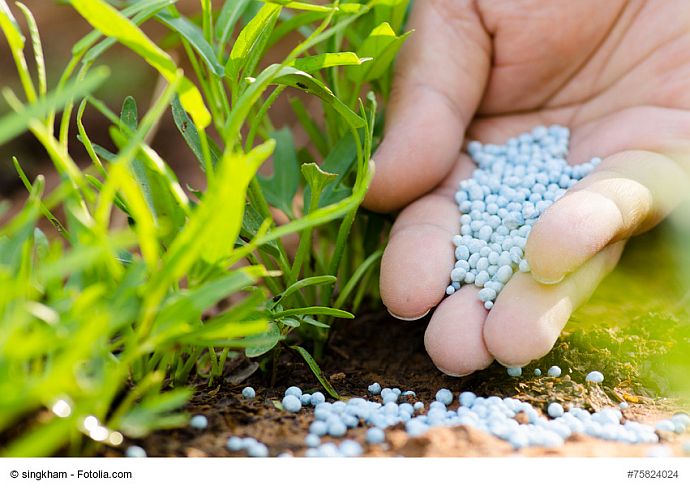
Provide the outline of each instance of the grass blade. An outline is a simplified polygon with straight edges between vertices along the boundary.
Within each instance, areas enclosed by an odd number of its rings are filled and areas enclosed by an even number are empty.
[[[337,318],[354,319],[354,315],[346,311],[328,307],[320,306],[313,306],[311,307],[297,308],[289,309],[278,312],[273,312],[272,315],[273,319],[282,318],[287,316],[304,315],[324,315]]]
[[[161,9],[174,4],[178,0],[139,0],[139,1],[124,8],[121,13],[126,16],[133,16],[132,20],[135,24],[139,25],[153,16]],[[83,54],[97,42],[102,35],[98,30],[93,30],[73,45],[72,50],[73,57]],[[107,44],[99,52],[92,55],[87,52],[85,59],[90,60],[94,60],[104,51],[115,43],[115,39],[106,39],[94,47],[92,51],[96,50],[100,45]]]
[[[225,73],[225,69],[216,59],[215,53],[211,45],[204,38],[203,32],[193,23],[183,16],[174,16],[170,10],[163,12],[159,12],[156,17],[164,24],[187,41],[194,50],[198,53],[200,57],[206,64],[214,75],[218,77],[223,77]]]
[[[301,90],[318,97],[330,105],[347,121],[348,125],[354,128],[359,128],[364,126],[364,120],[333,94],[333,92],[321,82],[306,72],[287,66],[281,71],[280,75],[275,78],[272,83],[288,85]]]
[[[310,3],[294,1],[274,0],[268,0],[266,2],[275,3],[294,10],[300,10],[312,12],[330,13],[334,8],[329,6],[315,5]]]
[[[274,298],[276,305],[300,289],[307,287],[333,283],[337,280],[335,276],[329,276],[326,275],[322,276],[315,276],[303,279],[292,284],[282,293],[278,295],[277,299]]]
[[[53,91],[25,108],[20,112],[11,114],[0,119],[0,146],[20,134],[28,127],[32,120],[41,120],[51,111],[59,109],[74,98],[89,94],[102,84],[108,77],[110,72],[107,67],[99,67],[90,73],[83,80],[70,82],[61,91]],[[12,93],[6,87],[3,92],[6,98]]]
[[[222,322],[214,320],[212,323],[207,324],[191,333],[175,338],[174,341],[185,344],[209,347],[219,347],[224,341],[244,337],[254,336],[265,331],[268,325],[266,320],[257,320],[242,322]]]
[[[339,53],[325,53],[296,59],[290,64],[299,70],[310,73],[326,68],[337,66],[349,66],[353,65],[358,66],[372,58],[360,58],[356,53],[350,52],[341,52]]]
[[[380,259],[383,254],[383,251],[377,251],[369,256],[366,260],[359,265],[340,292],[336,300],[333,304],[336,309],[342,307],[360,280],[371,267]]]
[[[185,141],[203,168],[204,168],[204,159],[199,132],[197,128],[182,106],[178,97],[175,97],[171,103],[172,114],[175,124],[182,135]],[[207,139],[209,144],[209,148],[211,163],[215,168],[221,157],[221,152],[213,140]]]
[[[225,68],[228,76],[234,81],[238,81],[243,73],[247,76],[252,73],[262,55],[281,10],[281,6],[268,3],[263,6],[252,20],[243,28],[234,44],[228,61]]]
[[[294,217],[293,200],[297,192],[300,180],[300,168],[291,132],[288,128],[284,128],[269,135],[276,141],[276,146],[273,164],[274,171],[272,177],[257,176],[258,180],[267,202],[281,210],[290,218]]]
[[[154,328],[164,330],[174,325],[199,321],[203,313],[223,299],[257,282],[265,273],[263,266],[251,266],[230,272],[225,276],[202,285],[192,290],[184,290],[176,293],[173,297],[169,299],[160,311]]]
[[[293,32],[299,32],[306,38],[314,32],[309,25],[324,18],[327,14],[316,12],[305,12],[293,16],[277,25],[271,34],[268,45],[269,48],[273,46],[286,36]]]
[[[406,33],[400,36],[396,36],[395,32],[387,22],[383,22],[372,30],[358,50],[358,55],[362,57],[372,58],[373,61],[363,66],[354,66],[348,67],[347,72],[348,77],[352,80],[361,83],[379,78],[384,74],[392,62],[404,42],[412,31]]]
[[[238,236],[242,221],[246,190],[257,169],[271,154],[276,144],[272,139],[255,148],[248,155],[228,153],[219,162],[217,175],[209,187],[201,203],[197,207],[186,225],[171,244],[164,258],[164,265],[150,282],[147,300],[156,305],[162,298],[169,286],[179,279],[200,259],[212,264],[230,253]]]
[[[145,61],[158,70],[160,74],[170,82],[176,79],[178,69],[171,57],[148,38],[133,22],[102,0],[71,0],[72,5],[91,25],[106,35],[114,38],[141,56]],[[198,127],[206,128],[211,122],[211,116],[203,101],[201,94],[189,79],[183,78],[179,85],[178,92],[182,106],[187,110]]]
[[[6,38],[17,67],[18,73],[28,101],[32,102],[36,100],[36,93],[26,61],[23,51],[25,42],[25,39],[5,0],[0,0],[0,28],[3,32]]]
[[[91,46],[101,37],[101,33],[97,31],[93,31],[82,39],[84,45],[80,48],[82,51],[73,50],[77,57],[83,50],[88,49],[83,59],[83,64],[88,64],[93,62],[101,56],[102,54],[116,43],[116,39],[112,38],[106,38],[91,48]],[[154,16],[162,9],[175,3],[178,0],[159,0],[151,3],[140,10],[136,9],[136,13],[131,20],[136,25],[140,25]],[[135,11],[134,7],[140,6],[136,4],[122,10],[122,14],[130,15],[126,13],[131,9],[132,13]],[[140,3],[148,3],[148,0],[144,0]]]
[[[253,0],[225,0],[225,1],[218,17],[215,28],[215,36],[218,40],[220,48],[218,54],[220,59],[222,55],[224,46],[227,44],[233,32],[235,25],[246,9],[247,5]]]
[[[25,5],[20,2],[15,3],[22,11],[26,19],[32,43],[32,47],[37,70],[38,82],[38,93],[42,96],[46,94],[47,90],[47,85],[46,70],[43,50],[41,40],[36,22],[34,17],[30,10]]]
[[[377,26],[383,22],[388,22],[395,32],[399,32],[403,24],[408,8],[410,4],[410,0],[379,0],[374,7],[374,13]]]
[[[320,367],[311,355],[303,348],[299,346],[291,346],[290,348],[300,354],[323,387],[333,398],[340,399],[340,397],[332,385],[323,374]]]
[[[317,124],[309,113],[302,100],[297,97],[291,97],[289,100],[291,107],[298,121],[309,137],[310,141],[315,147],[321,156],[325,157],[328,152],[328,144],[326,137],[321,129]]]

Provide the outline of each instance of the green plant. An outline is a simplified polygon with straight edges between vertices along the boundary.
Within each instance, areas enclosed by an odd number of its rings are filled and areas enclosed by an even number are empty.
[[[677,398],[687,405],[690,400],[690,385],[687,379],[688,360],[690,356],[690,275],[688,271],[690,252],[685,244],[689,235],[690,209],[686,206],[680,208],[665,222],[652,231],[630,241],[619,265],[602,283],[590,301],[575,314],[566,328],[563,343],[554,355],[567,359],[569,365],[576,371],[596,368],[604,373],[607,384],[622,391],[650,397],[658,396]],[[655,257],[655,267],[651,270],[643,266],[650,255]]]
[[[53,91],[48,92],[40,38],[30,11],[18,3],[28,22],[38,77],[35,85],[24,58],[24,37],[5,1],[0,0],[0,23],[17,66],[26,101],[5,87],[3,95],[15,113],[0,118],[0,144],[28,128],[45,148],[61,178],[59,187],[46,195],[42,177],[30,183],[16,158],[14,163],[30,194],[24,209],[0,231],[0,385],[0,435],[6,456],[45,455],[67,447],[71,454],[89,454],[97,443],[120,444],[123,435],[139,438],[156,429],[177,426],[187,419],[176,410],[188,400],[191,373],[213,380],[222,374],[227,357],[240,348],[249,356],[264,356],[285,342],[308,363],[327,389],[332,391],[309,352],[298,344],[312,338],[317,358],[332,318],[353,318],[344,308],[356,310],[376,284],[374,266],[380,257],[382,218],[357,212],[372,175],[370,159],[378,130],[375,94],[358,99],[365,85],[386,98],[390,85],[390,64],[407,34],[399,35],[408,0],[377,0],[320,5],[285,1],[226,0],[218,13],[204,0],[199,21],[181,16],[171,0],[124,2],[120,12],[102,0],[71,0],[73,7],[96,29],[73,47],[72,56]],[[167,81],[167,87],[140,119],[134,98],[125,98],[119,116],[92,94],[108,77],[108,67],[95,66],[103,53],[117,41],[134,51]],[[179,131],[206,173],[206,190],[187,193],[170,168],[147,142],[169,107]],[[291,106],[314,145],[296,149],[290,130],[272,126],[270,106],[289,88],[320,99],[323,124],[312,118],[301,98],[291,98]],[[168,54],[146,36],[137,26],[150,18],[167,26],[190,60],[195,76],[187,77]],[[86,110],[96,110],[111,123],[110,134],[116,154],[92,142],[82,120]],[[294,31],[304,37],[280,63],[262,64],[265,51]],[[80,141],[93,163],[82,171],[70,155],[70,128],[75,118]],[[289,234],[299,234],[300,242],[294,255],[288,254],[282,240]],[[275,173],[269,178],[257,176],[257,168],[272,157]],[[274,222],[271,206],[282,211],[289,220],[280,226]],[[43,216],[53,224],[58,233],[44,233],[39,226]],[[123,212],[130,226],[115,228],[112,217]],[[229,41],[240,19],[247,19],[234,42]],[[227,304],[226,297],[244,291],[244,297]]]

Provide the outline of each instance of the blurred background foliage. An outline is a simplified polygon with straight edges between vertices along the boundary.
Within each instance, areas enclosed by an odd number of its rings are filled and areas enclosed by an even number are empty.
[[[358,209],[372,175],[371,154],[381,134],[379,102],[389,93],[393,59],[408,35],[403,29],[408,0],[321,3],[245,0],[178,2],[171,0],[112,1],[72,0],[69,5],[51,6],[48,1],[10,7],[0,0],[0,23],[6,40],[3,73],[20,73],[2,80],[5,105],[0,121],[0,159],[7,166],[2,194],[11,204],[0,211],[0,331],[0,455],[31,456],[55,453],[90,454],[102,443],[118,447],[125,437],[135,438],[186,423],[187,415],[179,411],[189,399],[191,383],[219,384],[231,357],[257,358],[266,374],[275,378],[280,350],[287,347],[299,355],[331,397],[339,397],[317,365],[334,318],[353,318],[352,312],[377,301],[377,266],[389,220]],[[129,48],[102,39],[84,20]],[[21,125],[34,135],[15,138]],[[37,8],[36,28],[30,8]]]
[[[563,353],[570,363],[585,370],[599,369],[606,374],[606,385],[652,397],[658,396],[679,398],[690,404],[690,205],[684,204],[654,230],[630,240],[619,265],[603,282],[588,303],[577,311],[566,328],[564,339],[571,347],[571,354]]]

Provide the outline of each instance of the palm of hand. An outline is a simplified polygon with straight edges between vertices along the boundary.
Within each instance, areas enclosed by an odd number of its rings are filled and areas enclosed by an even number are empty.
[[[690,122],[690,34],[687,30],[690,14],[679,2],[461,2],[429,0],[417,3],[412,19],[418,32],[402,57],[388,116],[386,137],[376,157],[377,174],[366,203],[374,209],[389,210],[411,202],[398,217],[382,262],[381,289],[384,302],[395,316],[418,317],[438,304],[425,335],[427,349],[438,367],[449,374],[464,374],[486,367],[494,358],[507,365],[521,365],[548,353],[573,310],[584,301],[618,260],[626,238],[656,224],[687,193]],[[527,257],[535,274],[518,274],[508,283],[489,315],[476,298],[475,288],[465,288],[444,300],[444,290],[454,258],[450,237],[457,232],[459,214],[452,198],[459,181],[471,174],[474,165],[460,149],[462,135],[485,142],[499,143],[536,125],[556,123],[571,127],[570,163],[578,163],[596,156],[607,157],[596,173],[583,180],[538,221],[527,244]]]

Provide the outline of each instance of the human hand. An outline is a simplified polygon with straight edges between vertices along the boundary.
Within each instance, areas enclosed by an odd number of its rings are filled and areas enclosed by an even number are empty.
[[[384,213],[406,206],[396,220],[381,265],[381,296],[392,315],[407,319],[419,318],[437,305],[425,335],[426,349],[438,368],[449,375],[465,375],[488,366],[495,359],[504,365],[519,366],[548,354],[574,309],[584,302],[618,261],[626,239],[654,227],[690,192],[690,12],[682,0],[657,2],[583,0],[579,2],[559,1],[417,0],[409,23],[416,32],[401,52],[386,122],[385,138],[375,156],[376,173],[364,206]],[[571,128],[569,162],[574,165],[600,155],[604,162],[547,210],[533,228],[525,250],[532,274],[518,273],[506,285],[489,313],[484,308],[473,286],[444,297],[455,258],[451,237],[459,232],[459,212],[453,197],[460,180],[469,178],[475,166],[462,150],[463,136],[486,143],[498,143],[540,124],[559,124]]]

